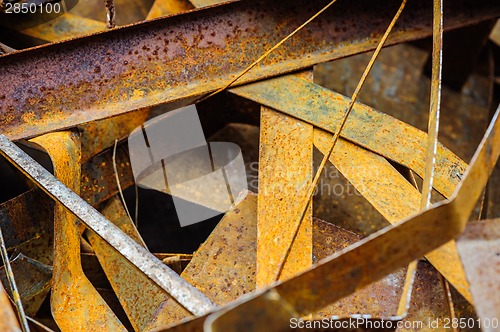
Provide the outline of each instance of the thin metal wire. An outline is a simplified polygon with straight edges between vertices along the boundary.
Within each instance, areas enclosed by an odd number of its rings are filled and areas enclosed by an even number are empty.
[[[430,106],[428,127],[426,165],[425,167],[420,209],[426,209],[430,207],[435,167],[439,128],[440,105],[441,99],[442,58],[443,17],[443,0],[434,0],[433,31],[432,69],[431,80]]]
[[[5,268],[6,274],[17,311],[23,332],[28,332],[30,331],[27,320],[21,300],[15,279],[8,255],[1,228],[0,226],[0,249],[2,258]]]
[[[115,140],[115,142],[113,150],[112,160],[114,172],[115,177],[120,196],[123,205],[127,214],[127,215],[132,223],[134,223],[126,203],[123,193],[119,177],[116,164],[116,150],[118,142],[118,140]]]
[[[435,169],[436,157],[438,140],[441,98],[442,76],[443,33],[443,0],[433,0],[433,39],[432,62],[431,87],[429,116],[426,155],[426,163],[424,173],[420,206],[421,210],[427,210],[431,205],[431,198]],[[444,289],[450,315],[451,319],[455,319],[454,305],[452,300],[448,281],[439,272],[439,276]],[[455,332],[456,328],[452,327]]]
[[[135,217],[134,215],[135,221],[135,225],[138,230],[139,227],[139,221],[138,217],[139,213],[139,192],[137,183],[134,183],[135,195]]]
[[[106,24],[108,29],[113,29],[116,25],[115,19],[116,15],[116,10],[114,0],[104,0],[106,11]]]
[[[315,191],[322,171],[323,170],[333,151],[337,141],[351,111],[356,101],[362,87],[368,75],[372,68],[374,63],[387,39],[392,29],[399,18],[406,4],[407,0],[403,0],[399,8],[388,27],[379,43],[362,75],[362,76],[352,96],[343,118],[334,135],[332,144],[322,160],[319,166],[305,199],[303,204],[301,204],[300,217],[294,224],[296,224],[292,240],[288,249],[284,257],[279,263],[276,278],[277,281],[280,277],[284,266],[284,263],[288,257],[291,248],[296,238],[302,222],[309,206],[311,198]]]
[[[56,332],[43,324],[32,318],[28,316],[27,319],[34,324],[38,326],[48,332]]]
[[[418,266],[418,260],[414,260],[408,264],[406,273],[405,280],[403,287],[402,295],[398,304],[397,312],[397,316],[403,319],[408,314],[408,310],[411,304],[412,292],[415,278]],[[418,190],[419,190],[415,175],[411,169],[407,168],[404,176],[410,183],[413,186]]]
[[[433,39],[432,62],[431,87],[428,132],[426,163],[422,188],[421,205],[422,210],[428,209],[431,204],[431,197],[433,185],[439,129],[442,78],[443,28],[443,0],[434,0],[433,11]],[[450,317],[455,318],[454,306],[449,288],[449,283],[440,273],[439,276],[445,291]]]
[[[447,308],[450,316],[451,321],[456,321],[456,316],[454,308],[454,305],[450,289],[449,283],[446,279],[442,274],[438,273],[440,281],[443,287],[447,304]],[[457,328],[452,325],[452,331],[456,332]]]
[[[306,21],[298,27],[292,32],[281,40],[246,68],[225,86],[217,90],[210,94],[199,99],[194,103],[198,103],[207,99],[225,90],[235,83],[239,79],[254,67],[262,61],[270,54],[307,25],[325,11],[338,0],[333,0],[330,2]]]

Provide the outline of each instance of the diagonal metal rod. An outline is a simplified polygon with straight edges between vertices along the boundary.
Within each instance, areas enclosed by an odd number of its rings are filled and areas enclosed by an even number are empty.
[[[442,75],[443,36],[443,0],[433,0],[433,39],[431,84],[430,101],[426,155],[426,161],[423,182],[420,209],[425,210],[431,207],[431,197],[433,186],[438,141],[441,99]],[[449,289],[449,283],[440,272],[438,272],[444,288],[451,319],[455,319],[455,315],[453,303]],[[416,270],[415,260],[411,265]],[[452,327],[455,332],[456,328]]]
[[[442,0],[434,0],[433,33],[432,68],[430,104],[427,143],[426,167],[425,167],[420,209],[426,209],[430,207],[432,187],[433,187],[434,173],[436,161],[436,154],[438,142],[440,107],[441,98],[442,58],[443,18],[443,4]]]
[[[6,137],[0,134],[0,153],[51,197],[69,210],[92,230],[112,246],[141,271],[168,293],[180,304],[195,315],[202,315],[216,306],[202,293],[178,275],[108,220],[75,193],[64,185],[44,168],[14,144]]]
[[[407,0],[403,0],[399,8],[385,32],[362,75],[362,76],[353,94],[340,124],[334,134],[333,141],[329,149],[327,154],[325,154],[320,164],[303,203],[301,206],[299,218],[292,220],[296,225],[290,245],[283,258],[279,263],[275,280],[279,279],[283,270],[284,264],[288,257],[291,248],[297,236],[301,224],[308,209],[311,200],[310,199],[314,193],[322,172],[333,151],[337,141],[351,111],[354,105],[362,87],[372,67],[391,31],[401,14],[406,4]]]
[[[104,0],[104,2],[106,10],[106,27],[109,29],[115,28],[116,24],[115,19],[116,14],[116,10],[114,0]]]
[[[433,41],[432,64],[432,72],[431,89],[428,131],[426,153],[426,160],[424,172],[424,178],[420,206],[421,211],[429,208],[431,204],[431,192],[432,192],[438,141],[441,90],[442,56],[443,15],[443,0],[433,0]],[[410,287],[407,294],[407,301],[404,307],[402,301],[398,309],[398,313],[406,312],[411,296],[411,287],[413,283],[413,279],[416,273],[418,260],[414,260],[408,265],[407,276],[407,280],[404,287]],[[441,274],[439,274],[443,280],[443,282],[447,284]]]
[[[15,280],[12,268],[10,264],[9,258],[7,252],[2,232],[0,227],[0,248],[2,259],[4,263],[7,277],[15,305],[16,307],[23,332],[28,332],[30,331],[27,320],[21,300],[21,299]]]

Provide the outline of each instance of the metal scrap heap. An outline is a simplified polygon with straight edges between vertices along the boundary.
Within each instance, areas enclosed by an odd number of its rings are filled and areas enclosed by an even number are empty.
[[[0,0],[0,301],[0,331],[283,331],[287,330],[494,331],[500,330],[500,162],[500,4],[497,0],[286,1],[270,0]]]

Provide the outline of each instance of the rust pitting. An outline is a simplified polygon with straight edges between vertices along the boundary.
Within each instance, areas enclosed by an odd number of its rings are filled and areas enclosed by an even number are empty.
[[[267,46],[275,43],[294,29],[297,21],[305,21],[309,14],[293,3],[288,4],[281,1],[250,3],[238,2],[123,28],[74,40],[35,49],[0,58],[0,94],[6,96],[0,103],[3,111],[12,109],[16,115],[28,109],[39,119],[46,120],[44,128],[28,122],[3,120],[6,131],[13,138],[27,137],[36,133],[90,121],[179,98],[209,92],[228,81],[220,72],[220,68],[224,65],[224,73],[238,73],[263,53]],[[271,76],[342,56],[356,53],[372,48],[373,44],[365,39],[374,31],[379,34],[385,27],[382,19],[373,19],[369,13],[376,9],[380,17],[390,16],[394,8],[367,1],[355,7],[366,11],[356,12],[357,20],[366,16],[367,22],[374,23],[355,32],[351,29],[335,33],[335,41],[326,26],[348,26],[348,19],[335,19],[345,15],[347,8],[333,7],[279,49],[277,53],[262,62],[261,66],[251,71],[241,82]],[[417,21],[403,15],[401,20],[407,34],[397,34],[392,42],[429,34],[430,30],[426,23],[426,4],[417,2],[407,12],[415,11],[421,14]],[[472,20],[496,13],[487,6],[474,5],[475,16]],[[448,9],[448,25],[463,24],[454,20],[454,6]],[[184,85],[187,77],[192,84],[197,81],[201,83],[197,89]],[[135,90],[142,90],[144,94],[139,101],[134,99]],[[155,50],[157,46],[166,52],[158,52],[157,58],[153,57],[151,50]],[[168,46],[156,37],[167,34]],[[176,92],[167,97],[164,90],[169,88]],[[283,27],[279,34],[274,31],[276,24]],[[37,102],[32,106],[27,105],[29,98]],[[50,109],[58,109],[59,115],[51,114]],[[321,4],[315,4],[310,7],[316,11]],[[68,90],[68,80],[73,82],[72,88]],[[29,88],[33,88],[34,94],[26,93]],[[100,71],[93,72],[98,64]],[[150,57],[152,61],[141,61]],[[38,77],[45,77],[42,83]],[[348,40],[352,42],[350,46],[346,44]],[[125,67],[123,61],[129,61]],[[202,58],[206,61],[195,61]],[[55,123],[50,120],[58,119]]]

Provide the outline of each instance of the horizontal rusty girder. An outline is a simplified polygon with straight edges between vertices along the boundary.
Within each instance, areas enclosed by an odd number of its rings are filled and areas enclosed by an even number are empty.
[[[267,50],[319,10],[327,1],[307,2],[297,0],[287,1],[268,0],[256,2],[250,1],[234,2],[151,21],[50,45],[14,53],[0,57],[0,123],[3,133],[11,139],[27,138],[146,107],[202,95],[222,87]],[[318,63],[370,50],[374,48],[399,4],[363,0],[354,2],[340,1],[331,7],[239,80],[238,84],[254,81],[312,66]],[[411,1],[396,26],[387,44],[391,44],[431,36],[432,1]],[[458,0],[447,2],[445,28],[450,29],[497,17],[500,13],[499,2],[483,0]]]

